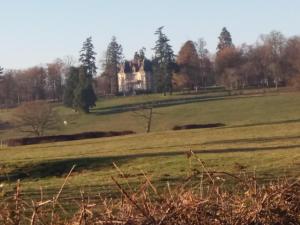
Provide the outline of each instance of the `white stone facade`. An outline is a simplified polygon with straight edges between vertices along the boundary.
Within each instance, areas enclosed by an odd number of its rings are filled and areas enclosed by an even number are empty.
[[[151,91],[151,76],[152,76],[151,72],[144,71],[144,67],[143,62],[139,64],[136,64],[132,62],[126,62],[126,64],[124,63],[121,67],[120,71],[118,74],[118,91],[121,93],[131,93],[133,94],[138,91]]]

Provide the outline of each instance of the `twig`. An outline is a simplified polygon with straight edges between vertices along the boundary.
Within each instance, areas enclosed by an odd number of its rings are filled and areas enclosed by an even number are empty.
[[[55,197],[53,197],[52,204],[51,222],[50,224],[53,225],[54,219],[54,213],[57,202],[60,195],[61,194],[64,187],[69,177],[75,168],[77,166],[75,165],[74,164],[68,174],[64,180],[64,181],[59,191]]]
[[[129,195],[121,186],[115,179],[116,178],[112,177],[111,178],[117,186],[123,195],[133,204],[136,208],[137,209],[147,218],[151,220],[155,225],[156,223],[155,219],[151,215],[149,216],[145,211],[145,210],[140,207]]]

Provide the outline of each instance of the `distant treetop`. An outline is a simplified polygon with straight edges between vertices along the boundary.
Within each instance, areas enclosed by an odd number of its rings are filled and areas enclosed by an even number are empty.
[[[225,26],[222,30],[222,31],[219,37],[219,43],[217,47],[218,52],[219,52],[224,49],[227,48],[235,47],[234,46],[232,40],[231,34],[230,33]]]
[[[92,37],[88,37],[84,43],[83,42],[83,46],[80,52],[80,56],[79,60],[82,66],[86,67],[87,69],[87,75],[91,77],[92,77],[97,74],[96,73],[97,68],[96,65],[96,60],[95,55],[96,57],[96,52],[94,51],[94,47],[92,41]]]

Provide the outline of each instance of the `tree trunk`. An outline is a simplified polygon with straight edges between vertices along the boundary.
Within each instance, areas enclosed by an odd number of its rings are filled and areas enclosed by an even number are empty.
[[[147,133],[150,133],[151,129],[152,119],[153,112],[153,108],[151,107],[150,109],[148,121],[147,126]]]

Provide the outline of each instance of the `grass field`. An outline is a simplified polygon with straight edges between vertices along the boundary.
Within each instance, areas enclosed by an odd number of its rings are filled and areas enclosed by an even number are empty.
[[[89,115],[85,115],[77,113],[70,109],[60,106],[57,109],[63,120],[68,121],[68,126],[61,125],[60,129],[48,132],[48,134],[60,134],[81,132],[88,131],[131,130],[140,133],[145,132],[146,123],[143,119],[138,117],[132,112],[132,108],[146,102],[154,102],[159,103],[154,111],[155,113],[152,125],[152,131],[164,131],[172,129],[176,125],[181,125],[191,123],[224,123],[228,126],[247,125],[271,123],[282,121],[286,122],[291,121],[300,120],[300,103],[300,93],[273,93],[265,95],[251,96],[228,96],[227,93],[218,92],[199,95],[172,95],[174,96],[151,95],[127,97],[115,97],[98,101],[96,106]],[[14,129],[8,130],[0,130],[0,139],[19,137],[25,135]],[[13,110],[0,112],[0,120],[6,121],[12,119]]]
[[[130,183],[140,183],[144,173],[151,177],[156,185],[165,186],[167,182],[174,183],[182,182],[190,171],[190,165],[185,153],[191,149],[205,162],[205,166],[211,170],[218,171],[224,171],[237,174],[242,170],[249,173],[256,173],[260,181],[264,182],[280,176],[300,177],[300,93],[282,93],[263,96],[233,96],[229,97],[215,96],[205,96],[201,98],[190,96],[192,102],[172,102],[154,109],[158,114],[154,117],[153,132],[149,134],[144,133],[144,122],[137,118],[127,109],[136,104],[149,101],[161,101],[162,96],[144,96],[115,98],[99,102],[95,110],[89,115],[80,115],[62,107],[57,108],[61,115],[72,119],[70,126],[58,131],[64,133],[94,130],[133,130],[140,133],[134,135],[119,137],[68,142],[8,148],[0,149],[1,180],[4,185],[4,192],[10,192],[13,188],[17,179],[21,178],[23,190],[31,196],[38,195],[42,186],[45,193],[51,194],[57,191],[63,182],[65,176],[75,163],[76,167],[66,187],[65,196],[76,196],[81,188],[92,193],[114,193],[116,189],[112,181],[111,176],[117,177],[121,183],[125,183],[111,163],[115,162],[122,169]],[[220,128],[179,131],[169,131],[173,126],[189,123],[217,123],[226,123],[225,127]],[[196,161],[192,161],[192,168],[202,169]],[[7,118],[11,115],[7,112],[0,115]],[[182,98],[182,96],[172,96],[173,100]],[[125,110],[121,112],[117,110],[121,106]]]

